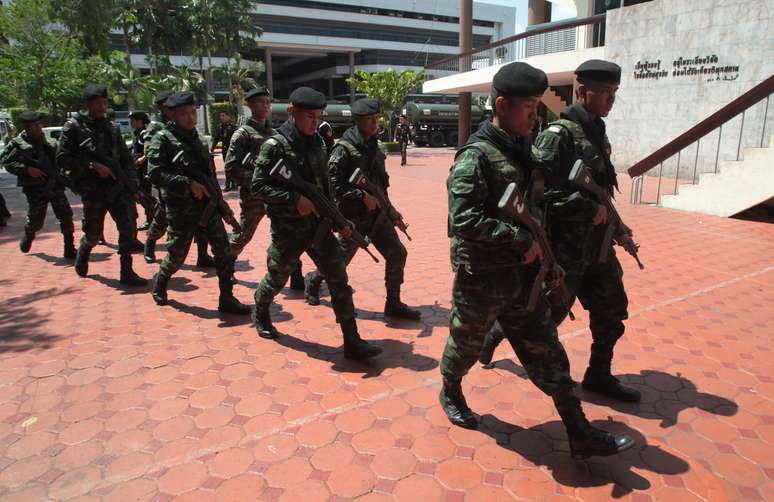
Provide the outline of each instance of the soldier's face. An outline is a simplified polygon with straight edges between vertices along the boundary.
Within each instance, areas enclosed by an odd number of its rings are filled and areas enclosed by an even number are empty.
[[[89,116],[96,119],[104,117],[107,112],[108,108],[108,102],[107,98],[99,98],[91,99],[85,103]]]
[[[271,109],[271,102],[269,96],[256,96],[248,101],[248,105],[251,111],[253,117],[256,121],[261,122],[265,121],[269,116]]]
[[[187,105],[171,109],[174,122],[181,128],[185,130],[191,130],[196,127],[197,119],[197,114],[196,107],[192,105]]]
[[[130,124],[132,129],[138,129],[143,128],[144,124],[142,120],[134,118],[130,120]]]
[[[43,137],[43,129],[42,122],[38,121],[30,122],[24,124],[24,128],[28,135],[33,138],[39,138]]]
[[[317,131],[322,114],[322,110],[318,109],[314,110],[308,109],[298,108],[291,106],[288,109],[288,114],[293,117],[294,123],[298,130],[303,134],[307,136],[313,135]]]
[[[528,97],[510,98],[498,97],[495,104],[499,120],[499,126],[511,135],[517,137],[529,136],[532,132],[533,127],[538,115],[538,110],[541,100],[537,95],[533,97]]]
[[[219,117],[221,123],[224,124],[225,124],[231,121],[230,115],[226,114],[228,113],[220,112]]]
[[[365,116],[358,116],[354,118],[354,121],[360,131],[363,138],[368,139],[374,136],[377,132],[379,128],[378,114],[372,114]]]
[[[581,97],[585,96],[584,107],[591,113],[599,117],[607,117],[613,107],[619,86],[614,84],[594,83],[585,85],[585,93],[581,90]]]

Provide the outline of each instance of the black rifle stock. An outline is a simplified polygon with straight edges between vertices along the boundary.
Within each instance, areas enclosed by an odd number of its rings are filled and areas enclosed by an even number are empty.
[[[538,274],[534,282],[528,299],[527,310],[531,312],[535,309],[544,282],[550,274],[551,278],[558,281],[557,292],[562,305],[566,309],[571,320],[576,320],[571,308],[569,294],[563,279],[564,273],[557,261],[543,229],[531,214],[527,203],[517,185],[512,182],[506,188],[498,204],[498,208],[511,218],[515,218],[520,224],[528,229],[540,248],[542,253]]]
[[[190,165],[185,159],[183,150],[179,150],[172,160],[173,164],[180,173],[190,178],[204,187],[209,195],[209,201],[203,212],[198,225],[202,228],[207,226],[213,214],[217,211],[219,216],[237,233],[242,231],[241,227],[230,207],[224,199],[219,183],[207,173],[194,169]]]
[[[349,179],[349,183],[364,190],[378,200],[381,207],[381,213],[390,220],[391,223],[407,237],[410,242],[412,240],[407,231],[408,226],[402,218],[400,214],[395,208],[385,193],[376,185],[369,181],[360,168],[356,168]]]
[[[569,176],[569,181],[579,188],[589,193],[608,210],[608,222],[600,251],[599,262],[606,263],[613,239],[619,234],[618,242],[636,261],[640,269],[645,269],[638,256],[639,245],[631,238],[631,231],[623,222],[613,203],[609,193],[603,188],[596,184],[590,170],[579,158],[574,164]]]
[[[320,215],[333,228],[340,230],[348,227],[351,232],[351,238],[360,248],[364,249],[375,262],[379,262],[378,258],[369,250],[370,240],[358,232],[353,223],[349,221],[319,189],[315,184],[306,181],[285,163],[284,159],[279,159],[271,169],[269,175],[274,179],[300,192],[312,201]]]

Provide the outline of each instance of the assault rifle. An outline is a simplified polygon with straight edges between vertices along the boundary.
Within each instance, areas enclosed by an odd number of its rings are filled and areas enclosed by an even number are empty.
[[[407,231],[408,226],[404,221],[387,196],[378,186],[369,181],[360,168],[356,168],[349,179],[349,183],[364,190],[377,199],[381,207],[381,212],[380,216],[388,218],[396,228],[398,228],[411,242],[411,238]]]
[[[599,263],[606,263],[611,245],[614,238],[636,261],[640,269],[645,269],[638,256],[639,245],[633,240],[631,229],[624,224],[612,201],[609,193],[595,182],[589,168],[585,166],[582,160],[578,159],[574,164],[569,176],[569,181],[576,186],[590,194],[608,210],[608,221],[599,256]]]
[[[359,233],[355,227],[318,188],[315,184],[306,181],[285,163],[284,159],[279,159],[268,174],[274,179],[298,191],[311,200],[323,219],[328,223],[324,227],[332,227],[338,230],[349,228],[351,232],[351,238],[360,248],[364,249],[375,262],[379,262],[377,257],[369,249],[370,242],[368,238]],[[329,228],[323,228],[326,233]]]
[[[192,168],[184,156],[184,151],[181,150],[173,157],[172,162],[176,169],[182,174],[190,178],[204,187],[208,193],[209,201],[202,214],[199,223],[199,228],[205,228],[216,210],[219,216],[228,224],[229,224],[236,233],[240,233],[242,229],[233,212],[224,199],[219,183],[208,173]]]
[[[70,186],[65,179],[59,174],[55,166],[53,169],[46,169],[41,162],[28,156],[21,148],[15,148],[9,156],[8,160],[15,161],[40,170],[44,172],[46,176],[46,181],[44,187],[43,186],[44,193],[49,200],[53,198],[55,188],[59,184],[68,187]]]
[[[575,316],[571,310],[570,297],[564,282],[564,271],[556,260],[543,228],[533,216],[523,195],[516,184],[512,182],[506,188],[498,204],[498,208],[511,218],[515,218],[520,224],[528,229],[540,248],[542,256],[538,273],[528,297],[527,310],[531,313],[535,308],[544,283],[548,277],[558,282],[557,291],[562,307],[567,311],[571,320],[575,320]]]
[[[79,144],[80,149],[85,152],[92,160],[105,166],[110,171],[111,177],[116,181],[111,189],[108,198],[112,200],[124,189],[133,195],[137,194],[140,202],[143,206],[155,204],[155,200],[138,187],[136,183],[132,184],[121,167],[116,165],[112,158],[106,155],[97,148],[92,137],[88,137]]]

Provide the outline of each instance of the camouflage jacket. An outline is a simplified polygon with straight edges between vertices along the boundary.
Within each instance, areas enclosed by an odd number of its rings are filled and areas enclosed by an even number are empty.
[[[501,135],[506,134],[488,121],[457,154],[447,182],[449,211],[448,220],[448,233],[451,239],[451,259],[453,270],[463,265],[470,273],[520,266],[523,255],[532,245],[533,238],[528,230],[516,224],[514,220],[502,214],[497,205],[508,184],[515,182],[523,190],[527,186],[532,166],[523,164],[491,142],[483,139],[479,133],[483,128],[495,128]]]
[[[0,163],[8,172],[17,176],[17,186],[28,187],[45,186],[48,182],[48,178],[39,178],[33,177],[28,174],[29,163],[25,163],[22,159],[28,159],[48,174],[56,173],[56,146],[48,141],[45,136],[36,141],[28,136],[27,132],[23,131],[10,142],[0,155]]]
[[[152,137],[147,153],[148,173],[151,182],[160,188],[163,197],[169,202],[175,200],[194,200],[190,188],[193,180],[180,172],[179,165],[172,160],[182,151],[183,155],[177,162],[187,162],[190,167],[212,175],[212,160],[196,129],[186,131],[171,122]]]
[[[362,200],[365,192],[349,183],[349,179],[354,171],[359,168],[369,181],[379,187],[386,193],[389,186],[389,177],[386,170],[385,163],[386,157],[375,136],[367,142],[364,141],[357,126],[352,126],[344,134],[338,143],[333,147],[328,166],[332,193],[343,214],[351,219],[366,216],[368,212],[366,207]]]
[[[233,179],[234,179],[242,186],[249,185],[251,181],[255,163],[248,165],[244,165],[243,161],[250,152],[257,157],[260,151],[261,147],[268,137],[275,135],[276,131],[270,127],[268,120],[263,125],[250,118],[247,123],[238,128],[232,137],[227,152],[224,156],[224,165],[226,173]]]
[[[261,148],[253,175],[251,186],[252,193],[265,202],[267,207],[267,214],[271,217],[279,216],[293,218],[303,218],[298,212],[296,206],[301,194],[278,182],[270,177],[270,170],[280,159],[284,159],[287,164],[296,170],[305,181],[316,184],[321,192],[329,196],[329,182],[327,172],[327,155],[324,141],[317,133],[308,137],[303,136],[292,122],[285,122],[275,135],[265,141]]]

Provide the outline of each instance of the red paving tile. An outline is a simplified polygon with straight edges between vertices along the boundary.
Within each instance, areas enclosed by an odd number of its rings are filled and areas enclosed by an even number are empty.
[[[27,255],[19,253],[17,244],[23,223],[24,200],[5,174],[0,183],[14,216],[0,233],[0,287],[0,500],[346,500],[551,500],[766,500],[774,497],[774,384],[771,361],[774,326],[774,226],[626,204],[630,181],[621,175],[620,211],[642,244],[643,273],[622,255],[630,304],[630,318],[615,361],[616,372],[644,394],[640,405],[615,403],[580,392],[588,417],[604,428],[634,435],[638,447],[617,457],[576,462],[570,459],[565,435],[549,401],[529,383],[509,346],[498,349],[494,370],[474,368],[465,382],[468,401],[485,418],[478,432],[451,427],[436,402],[439,385],[437,362],[446,339],[451,281],[445,223],[446,198],[444,184],[453,152],[415,149],[404,169],[389,157],[393,199],[412,227],[404,300],[421,308],[422,323],[386,321],[381,312],[384,300],[382,269],[360,254],[349,268],[362,335],[386,350],[370,367],[346,362],[327,296],[322,307],[308,308],[298,294],[286,290],[278,296],[277,325],[287,335],[276,342],[258,339],[246,319],[219,315],[215,309],[217,284],[210,272],[185,266],[170,284],[174,307],[157,308],[146,290],[116,289],[115,227],[107,223],[108,247],[96,248],[88,279],[79,279],[59,256],[62,245],[52,216]],[[238,261],[236,295],[247,302],[264,271],[269,224],[262,221],[254,242]],[[581,379],[589,353],[588,315],[576,307],[578,321],[560,326],[560,334],[571,360],[573,378]],[[149,278],[156,268],[134,259],[139,273]],[[652,183],[646,183],[646,199],[652,196]],[[74,204],[78,226],[81,206]],[[226,195],[236,209],[235,194]]]

